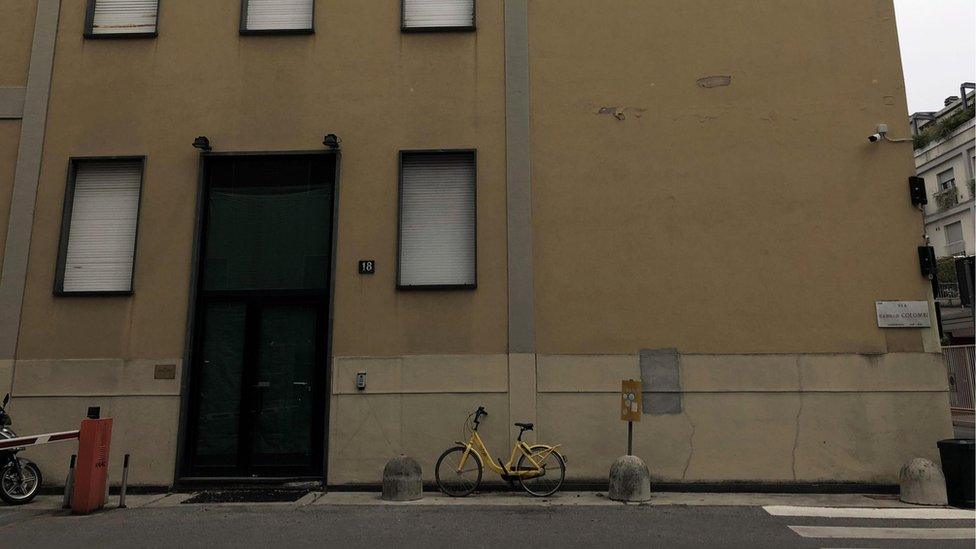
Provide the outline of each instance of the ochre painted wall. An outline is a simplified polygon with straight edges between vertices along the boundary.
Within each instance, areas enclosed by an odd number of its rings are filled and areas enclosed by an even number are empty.
[[[6,0],[0,3],[0,36],[3,46],[0,50],[0,87],[17,87],[26,85],[30,53],[34,30],[34,20],[37,0]]]
[[[0,87],[26,87],[27,76],[34,26],[34,17],[36,9],[36,0],[7,0],[0,3],[0,70]],[[0,268],[1,270],[6,239],[9,210],[21,128],[21,123],[19,119],[0,120]]]
[[[183,352],[199,157],[190,144],[196,135],[208,135],[217,151],[317,150],[325,133],[336,132],[343,140],[333,354],[341,356],[504,352],[506,319],[504,121],[503,31],[501,4],[480,5],[478,33],[403,34],[399,30],[399,11],[387,2],[335,1],[321,4],[316,11],[316,33],[311,36],[238,36],[239,3],[168,0],[161,7],[158,39],[83,40],[84,2],[65,2],[62,7],[47,136],[39,190],[18,358],[176,358]],[[398,149],[474,148],[478,150],[478,224],[479,286],[477,291],[399,293],[395,289]],[[55,298],[52,293],[68,158],[101,155],[147,155],[133,297]],[[378,273],[368,279],[357,275],[357,259],[376,259]]]
[[[119,419],[112,459],[131,451],[134,484],[166,485],[173,480],[199,163],[192,138],[207,134],[218,151],[318,150],[329,131],[342,137],[328,481],[335,483],[377,482],[384,460],[404,450],[421,459],[428,477],[438,453],[457,439],[464,413],[485,404],[493,413],[484,433],[496,454],[507,447],[510,421],[535,420],[537,440],[565,443],[572,479],[599,480],[622,449],[623,425],[615,417],[618,380],[637,377],[640,348],[677,347],[681,352],[684,407],[680,414],[645,417],[636,434],[656,478],[672,480],[893,481],[903,457],[934,456],[934,440],[950,435],[944,372],[923,331],[882,332],[875,327],[875,299],[927,299],[915,256],[922,216],[909,205],[904,181],[912,172],[910,145],[866,144],[879,121],[898,128],[906,113],[891,0],[788,1],[530,0],[531,137],[537,354],[507,355],[505,94],[502,2],[480,1],[475,33],[402,34],[395,1],[320,0],[314,36],[238,36],[239,3],[165,0],[156,39],[83,40],[84,2],[63,2],[14,385],[16,426],[26,432],[70,427],[90,404]],[[478,149],[478,290],[456,292],[395,291],[397,150],[421,148]],[[54,298],[52,292],[66,175],[70,156],[147,155],[133,297]],[[61,471],[70,448],[50,446],[32,453],[46,471]],[[355,272],[358,259],[376,259],[378,274],[363,278]],[[175,364],[176,380],[153,380],[156,364]],[[729,86],[701,88],[698,78],[731,75]],[[370,382],[362,393],[351,385],[356,372],[368,370]]]
[[[21,120],[9,119],[0,121],[0,270],[2,270],[2,264],[4,253],[4,248],[2,244],[6,242],[9,212],[21,127]]]
[[[922,215],[909,204],[905,181],[913,172],[911,144],[869,144],[866,138],[880,121],[890,125],[894,137],[902,137],[907,111],[891,0],[746,1],[742,2],[640,0],[605,3],[582,0],[533,0],[530,4],[533,194],[537,344],[539,354],[629,354],[641,348],[672,347],[693,353],[832,352],[881,353],[888,349],[885,334],[876,327],[874,300],[926,300],[927,281],[919,275],[915,248],[920,242]],[[696,81],[714,75],[732,76],[729,86],[702,88]],[[911,332],[911,350],[923,350],[919,332]]]

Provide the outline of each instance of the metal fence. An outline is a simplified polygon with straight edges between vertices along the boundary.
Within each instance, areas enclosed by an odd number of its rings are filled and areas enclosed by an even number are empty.
[[[948,371],[950,388],[950,403],[953,408],[967,409],[972,412],[974,405],[974,364],[976,360],[976,345],[964,345],[962,346],[943,346],[943,353],[944,360]]]
[[[959,290],[959,285],[956,283],[943,283],[939,282],[939,291],[937,297],[939,299],[957,299],[960,297]]]
[[[943,307],[956,306],[961,305],[959,287],[958,283],[938,283],[938,292],[935,299],[940,302]]]

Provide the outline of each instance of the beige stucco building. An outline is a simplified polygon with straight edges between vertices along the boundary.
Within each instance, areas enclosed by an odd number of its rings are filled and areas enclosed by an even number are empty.
[[[931,244],[936,250],[937,257],[964,257],[976,254],[976,236],[974,232],[974,216],[976,201],[973,184],[976,167],[976,120],[970,118],[944,138],[936,139],[915,151],[915,163],[918,176],[924,178],[928,203],[925,207],[925,225]],[[976,96],[970,91],[964,107],[963,100],[957,97],[948,99],[945,109],[929,114],[934,119],[916,122],[921,132],[929,125],[954,115],[972,106]]]
[[[927,203],[924,207],[925,233],[938,258],[970,258],[976,254],[976,159],[976,121],[970,115],[976,102],[976,93],[966,90],[972,83],[961,85],[960,95],[947,98],[943,109],[933,112],[914,113],[910,120],[914,134],[923,136],[954,117],[969,118],[941,137],[933,136],[915,150],[915,163],[918,176],[924,180]],[[972,343],[975,328],[973,309],[965,297],[967,282],[957,274],[950,280],[939,280],[937,299],[942,307],[940,312],[943,336],[953,343]]]
[[[914,172],[911,144],[867,143],[876,124],[905,120],[907,113],[892,0],[801,2],[479,0],[435,0],[451,9],[441,12],[418,0],[315,0],[279,0],[289,17],[263,19],[263,0],[161,0],[138,3],[153,13],[113,14],[108,1],[8,0],[0,3],[0,235],[4,242],[0,299],[0,390],[11,390],[14,427],[24,433],[72,428],[92,405],[114,419],[112,476],[118,480],[121,454],[132,453],[131,483],[157,486],[201,478],[307,477],[338,485],[379,482],[384,462],[403,451],[417,458],[430,478],[437,455],[459,438],[465,414],[482,404],[490,413],[482,432],[494,453],[506,453],[513,421],[534,421],[533,439],[564,444],[570,481],[600,481],[627,444],[618,408],[621,379],[643,378],[649,408],[635,430],[635,449],[659,482],[894,483],[901,463],[915,456],[937,459],[936,441],[951,436],[946,380],[935,329],[878,329],[876,300],[932,301],[917,258],[923,216],[909,201],[905,182]],[[70,445],[29,450],[53,484],[63,478]],[[199,135],[209,137],[211,152],[190,146]]]

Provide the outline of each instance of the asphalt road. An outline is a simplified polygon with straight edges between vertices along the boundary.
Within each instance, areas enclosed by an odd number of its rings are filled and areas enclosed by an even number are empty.
[[[15,511],[0,514],[0,546],[5,547],[300,547],[420,547],[426,549],[445,547],[561,547],[907,547],[972,548],[973,540],[818,539],[802,537],[790,529],[789,525],[847,527],[973,528],[973,520],[894,520],[771,516],[759,507],[657,506],[551,507],[403,507],[315,505],[302,507],[257,505],[237,506],[181,505],[163,508],[143,508],[101,513],[90,517],[75,517],[54,511],[43,512]]]

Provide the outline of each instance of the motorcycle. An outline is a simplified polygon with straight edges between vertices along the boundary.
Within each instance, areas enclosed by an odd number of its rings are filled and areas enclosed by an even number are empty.
[[[19,505],[31,502],[37,495],[42,483],[42,475],[36,464],[24,458],[19,458],[15,455],[24,448],[0,449],[0,499],[11,505]],[[8,392],[0,405],[0,439],[12,439],[18,437],[10,428],[12,421],[6,410],[10,397]]]

